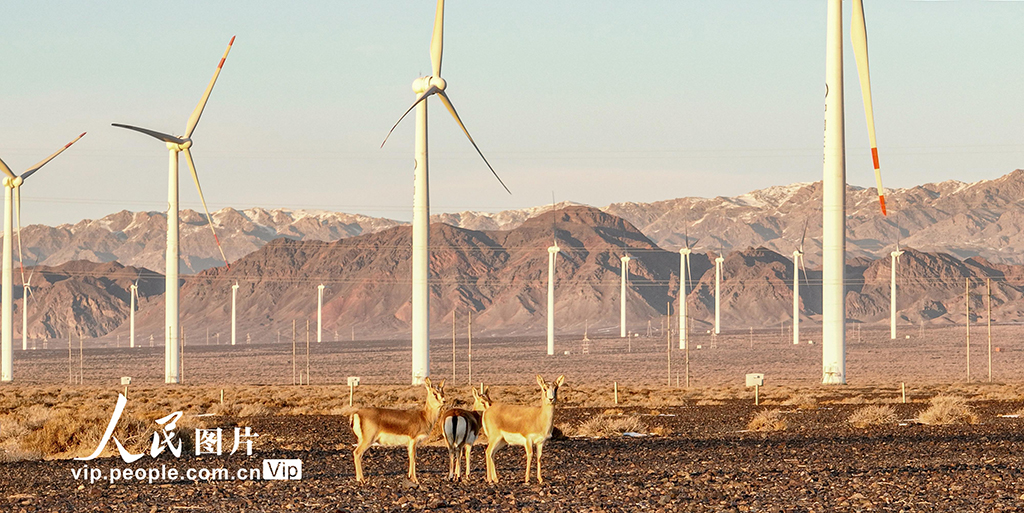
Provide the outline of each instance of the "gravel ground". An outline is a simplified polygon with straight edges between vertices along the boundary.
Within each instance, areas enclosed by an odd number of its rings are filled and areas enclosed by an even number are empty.
[[[498,486],[483,483],[483,447],[474,452],[474,473],[467,483],[447,483],[447,452],[436,444],[420,449],[418,488],[404,479],[407,461],[403,448],[372,448],[363,462],[370,482],[362,486],[354,482],[350,447],[354,440],[344,416],[211,418],[209,426],[249,426],[260,435],[252,457],[217,455],[148,458],[127,465],[119,460],[21,462],[0,465],[0,511],[403,511],[407,510],[482,511],[1016,511],[1024,509],[1023,420],[998,416],[1020,410],[1020,402],[973,402],[981,423],[961,426],[927,426],[909,422],[864,429],[852,428],[845,420],[861,405],[826,405],[810,411],[782,405],[791,427],[784,432],[760,433],[744,431],[749,418],[762,409],[748,402],[728,401],[723,405],[624,410],[627,415],[639,415],[650,429],[660,427],[665,436],[553,439],[544,451],[545,485],[522,484],[524,457],[521,448],[510,447],[499,453],[497,464],[502,481]],[[302,481],[195,481],[184,479],[121,483],[75,479],[72,473],[88,464],[106,474],[112,467],[137,469],[151,466],[194,467],[258,468],[269,458],[302,459]],[[557,411],[556,426],[571,427],[604,410],[568,408]],[[900,419],[914,418],[927,404],[893,404]]]

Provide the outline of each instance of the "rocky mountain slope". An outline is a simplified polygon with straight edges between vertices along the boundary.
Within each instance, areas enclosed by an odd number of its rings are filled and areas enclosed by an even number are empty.
[[[138,303],[141,309],[153,304],[163,309],[162,295],[165,288],[163,276],[144,268],[126,267],[116,262],[96,263],[85,261],[74,261],[57,267],[38,266],[25,269],[25,277],[31,287],[28,308],[28,337],[39,347],[38,342],[43,339],[65,339],[69,334],[88,338],[102,336],[127,322],[130,310],[130,285],[138,281]],[[15,273],[18,283],[14,288],[14,330],[17,348],[21,346],[23,297],[24,293],[19,273]]]
[[[977,255],[995,263],[1024,264],[1024,209],[1019,201],[1024,195],[1024,171],[1018,170],[996,179],[967,183],[950,181],[888,191],[889,217],[880,214],[874,189],[848,188],[848,251],[851,257],[885,258],[898,238],[905,244],[928,252],[944,252],[962,259]],[[735,197],[682,198],[649,203],[614,203],[601,210],[626,220],[660,247],[673,252],[684,245],[684,233],[698,240],[701,251],[728,251],[760,246],[791,256],[807,225],[806,260],[813,266],[819,261],[821,229],[820,182],[771,187]],[[22,229],[27,263],[54,265],[80,259],[101,262],[119,261],[123,264],[163,270],[166,222],[164,213],[122,211],[97,220],[84,220],[76,224],[51,227],[33,224]],[[246,210],[222,209],[212,214],[229,261],[237,260],[277,238],[332,242],[405,224],[394,220],[334,212],[252,208]],[[194,273],[223,264],[202,215],[186,209],[182,213],[181,243],[183,273]],[[432,222],[483,231],[511,230],[552,208],[544,206],[493,213],[478,212],[444,213],[432,215]],[[578,204],[563,201],[555,209]]]
[[[539,335],[545,330],[547,259],[554,224],[560,248],[556,271],[556,316],[560,332],[618,333],[620,255],[631,254],[627,317],[631,331],[645,332],[648,321],[659,327],[667,309],[676,317],[679,288],[679,253],[662,250],[627,221],[592,208],[576,206],[542,214],[508,231],[473,231],[442,224],[431,225],[431,325],[434,336],[450,335],[453,310],[462,333],[471,311],[475,333],[483,335]],[[394,338],[408,335],[410,316],[410,228],[402,226],[330,243],[280,239],[239,260],[231,269],[215,268],[185,279],[181,300],[183,324],[190,332],[210,330],[226,334],[229,328],[231,284],[238,282],[238,329],[257,343],[289,338],[295,321],[300,343],[308,320],[315,340],[317,285],[325,284],[324,338]],[[898,307],[901,324],[950,324],[963,322],[963,291],[968,278],[972,288],[972,319],[979,320],[983,310],[985,278],[991,278],[993,312],[997,322],[1024,321],[1024,266],[991,263],[979,257],[962,261],[948,254],[923,252],[908,248],[900,261]],[[728,330],[769,327],[792,323],[792,260],[762,246],[726,254],[721,288],[723,329]],[[887,324],[889,297],[889,259],[854,258],[849,260],[847,304],[851,322]],[[714,319],[714,253],[692,255],[693,274],[687,286],[689,311],[696,330],[709,328]],[[821,270],[810,267],[801,277],[801,317],[812,322],[821,319]],[[160,301],[144,304],[137,320],[140,331],[158,333],[164,317]],[[124,335],[125,325],[113,332]]]
[[[97,220],[84,220],[73,225],[67,224],[54,227],[35,225],[23,227],[22,238],[26,263],[57,265],[76,260],[99,262],[117,261],[126,265],[164,270],[166,243],[166,214],[162,212],[136,212],[122,211]],[[399,221],[333,212],[254,208],[245,210],[225,208],[212,213],[220,240],[229,261],[237,260],[277,238],[332,241],[399,225]],[[180,214],[181,273],[192,273],[213,267],[224,265],[203,215],[185,208]]]

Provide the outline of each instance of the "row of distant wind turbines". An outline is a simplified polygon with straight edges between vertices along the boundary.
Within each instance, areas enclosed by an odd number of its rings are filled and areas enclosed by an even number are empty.
[[[843,275],[845,260],[845,150],[842,54],[842,0],[828,0],[826,56],[826,84],[823,199],[823,384],[845,384],[845,313]],[[447,84],[441,76],[444,0],[438,0],[430,48],[432,75],[414,79],[413,88],[416,98],[412,106],[400,117],[396,127],[409,112],[416,108],[412,262],[412,383],[420,385],[429,374],[429,293],[427,283],[429,256],[429,224],[427,117],[427,98],[436,95],[451,114],[495,177],[501,180],[472,138],[445,92]],[[165,282],[165,383],[180,383],[178,248],[178,153],[184,152],[212,231],[213,226],[191,154],[192,136],[233,42],[233,37],[199,103],[189,118],[184,135],[180,137],[129,125],[113,125],[149,135],[165,143],[169,152],[168,219]],[[57,153],[17,177],[4,164],[5,205],[3,255],[2,336],[2,381],[12,381],[12,314],[11,197],[25,179],[61,152]],[[860,77],[881,209],[885,215],[884,192],[880,178],[871,101],[866,32],[862,0],[853,0],[852,40]],[[549,283],[549,355],[552,351],[553,289]],[[553,272],[558,246],[549,247],[549,271]],[[688,267],[689,248],[684,248],[681,267]],[[716,260],[716,274],[720,279],[722,259],[721,255]],[[629,257],[623,257],[624,276]],[[685,310],[685,300],[679,308]]]
[[[843,66],[843,25],[842,0],[828,0],[826,55],[826,86],[823,197],[823,284],[822,383],[827,384],[842,384],[846,383],[845,362],[845,289],[844,284],[845,260],[846,217],[845,134]],[[883,215],[887,215],[876,141],[870,84],[866,27],[862,0],[852,0],[851,39],[860,80],[880,207]],[[680,350],[686,347],[686,284],[690,271],[689,258],[693,250],[687,237],[685,248],[681,248],[679,308],[680,318],[679,340]],[[795,343],[799,343],[799,272],[803,259],[803,239],[794,254],[793,333]],[[559,249],[556,242],[549,250],[548,317],[548,354],[553,355],[553,286],[554,262]],[[626,287],[630,257],[624,254],[621,258],[620,337],[626,337]],[[890,335],[895,339],[896,295],[896,265],[901,252],[898,246],[891,254],[892,259]],[[724,259],[720,253],[715,259],[715,334],[720,333],[720,286]],[[437,18],[435,22],[435,40],[439,37],[439,25],[444,0],[439,0]],[[418,384],[422,380],[414,359],[413,382]],[[438,45],[435,70],[435,77],[439,74],[440,53]],[[413,342],[416,355],[417,340],[414,334]],[[425,337],[420,343],[426,345]],[[424,305],[426,300],[424,283]]]

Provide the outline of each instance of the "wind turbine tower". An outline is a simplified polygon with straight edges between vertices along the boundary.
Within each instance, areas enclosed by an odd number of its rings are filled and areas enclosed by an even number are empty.
[[[189,117],[184,135],[180,137],[134,126],[114,123],[114,126],[139,132],[157,139],[165,143],[169,153],[167,232],[165,286],[165,324],[164,328],[165,344],[165,383],[181,383],[181,361],[179,319],[179,267],[180,261],[179,238],[178,156],[178,152],[183,152],[200,197],[207,220],[223,259],[227,262],[217,236],[203,195],[190,149],[193,144],[192,136],[235,38],[233,36],[212,78],[199,102]]]
[[[0,290],[0,381],[9,382],[13,380],[13,235],[12,219],[14,212],[18,211],[18,232],[20,240],[20,188],[24,181],[46,164],[86,134],[82,133],[58,151],[23,172],[20,176],[14,174],[4,162],[0,159],[0,170],[6,175],[3,179],[5,201],[4,206],[2,255],[2,290]]]
[[[621,276],[620,305],[621,309],[620,318],[620,337],[624,339],[627,335],[626,324],[626,298],[628,275],[628,266],[631,259],[628,255],[620,257],[621,263]]]
[[[237,280],[231,287],[232,291],[231,314],[231,344],[232,346],[236,345],[236,303],[237,291],[239,287]]]
[[[891,257],[891,280],[890,325],[890,333],[891,339],[896,339],[896,318],[897,314],[896,299],[896,291],[897,293],[896,281],[897,267],[899,258],[904,252],[899,249],[899,244],[897,243],[896,249],[890,253]]]
[[[722,265],[725,259],[719,254],[715,260],[715,321],[714,334],[716,335],[720,334],[720,286],[722,271]]]
[[[554,276],[556,257],[560,250],[556,242],[548,248],[548,286],[547,309],[547,353],[549,356],[554,355]]]
[[[823,300],[822,383],[827,384],[845,384],[845,293],[844,282],[845,260],[845,197],[846,189],[842,34],[843,30],[842,0],[829,0],[827,12],[826,79],[823,191]],[[886,214],[884,192],[881,182],[871,100],[866,31],[862,0],[852,0],[853,14],[851,25],[851,39],[857,63],[865,109],[877,187],[882,214]]]
[[[28,307],[28,303],[31,292],[30,282],[34,272],[30,274],[29,279],[25,281],[22,267],[23,293],[23,304],[22,311],[23,315],[22,332],[22,338],[23,352],[28,349],[27,341],[28,321],[27,311]],[[20,248],[20,241],[19,243],[19,250]]]
[[[679,349],[685,349],[687,342],[687,306],[686,308],[687,292],[686,287],[689,274],[689,258],[692,251],[690,247],[685,247],[679,250],[681,255],[680,262],[681,266],[680,271],[680,294],[679,317],[680,321],[679,334]]]
[[[432,75],[418,78],[413,81],[412,87],[417,96],[412,106],[402,115],[389,132],[388,137],[407,114],[416,108],[414,189],[412,233],[412,381],[414,385],[422,384],[429,375],[429,291],[428,287],[429,261],[429,214],[427,136],[427,98],[435,94],[451,114],[485,163],[504,188],[509,191],[488,162],[462,122],[446,93],[446,81],[440,76],[442,60],[444,0],[438,0],[430,49]],[[387,142],[387,136],[381,146]]]
[[[323,284],[319,284],[317,288],[318,292],[317,311],[317,342],[320,343],[322,342],[322,308],[324,291],[325,287]]]
[[[130,348],[135,348],[135,317],[136,303],[138,295],[138,279],[130,287]]]
[[[793,345],[799,344],[800,337],[799,333],[800,313],[799,305],[800,301],[799,280],[800,271],[803,266],[804,252],[804,241],[806,236],[807,226],[807,221],[805,225],[802,238],[798,247],[793,254],[794,273],[793,280]],[[806,271],[804,271],[805,278],[806,280]]]
[[[679,349],[686,349],[688,332],[687,319],[687,307],[686,303],[687,295],[687,281],[692,279],[691,272],[690,256],[692,252],[693,245],[698,241],[696,240],[691,244],[688,238],[688,234],[684,230],[684,240],[685,244],[684,248],[680,249],[680,303],[679,310],[680,314],[679,341]]]

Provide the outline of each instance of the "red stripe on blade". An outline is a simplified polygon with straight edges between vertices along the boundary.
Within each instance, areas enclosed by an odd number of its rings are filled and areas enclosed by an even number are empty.
[[[880,195],[879,198],[880,203],[883,216],[887,216],[886,206],[884,196]]]
[[[875,170],[879,169],[879,162],[877,148],[873,147],[871,149],[874,167]]]

